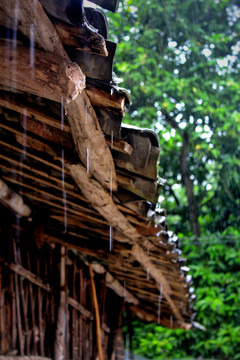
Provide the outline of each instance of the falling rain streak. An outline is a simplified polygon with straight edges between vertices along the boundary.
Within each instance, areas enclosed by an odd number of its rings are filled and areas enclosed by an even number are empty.
[[[126,281],[124,281],[124,302],[126,302]]]
[[[86,151],[87,161],[87,174],[89,174],[90,170],[90,153],[88,147]]]
[[[146,272],[147,274],[146,277],[148,281],[150,277],[149,276],[149,268],[147,268],[147,272]]]
[[[34,40],[34,24],[31,24],[30,27],[30,60],[31,74],[31,78],[34,78],[34,71],[35,57]]]
[[[63,101],[63,97],[61,97],[61,130],[65,129],[64,128],[64,110]]]
[[[112,249],[113,243],[112,245],[113,241],[113,230],[111,225],[109,228],[109,248],[110,252]]]
[[[64,233],[68,232],[67,231],[67,209],[66,198],[65,183],[65,172],[64,174],[65,166],[64,153],[64,149],[62,149],[62,193],[64,209]]]
[[[161,307],[162,293],[162,282],[160,286],[160,291],[158,299],[158,324],[160,324],[161,311]]]
[[[22,165],[22,161],[26,159],[26,154],[27,138],[26,132],[27,126],[27,110],[28,109],[24,108],[24,112],[22,117],[23,123],[23,153],[21,157],[22,157],[21,161],[21,165]]]

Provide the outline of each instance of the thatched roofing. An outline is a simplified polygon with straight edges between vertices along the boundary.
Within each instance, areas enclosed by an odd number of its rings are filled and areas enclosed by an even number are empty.
[[[157,176],[156,172],[159,147],[156,136],[151,132],[134,128],[120,127],[127,99],[125,93],[114,86],[86,77],[79,66],[69,56],[78,48],[80,55],[100,56],[107,61],[106,40],[85,23],[78,27],[49,18],[38,1],[26,0],[17,7],[15,0],[2,0],[0,5],[1,43],[0,83],[1,87],[0,162],[0,201],[24,217],[29,217],[29,213],[21,213],[23,205],[31,210],[31,218],[38,218],[44,225],[44,241],[63,244],[83,254],[93,264],[96,272],[105,272],[107,285],[113,289],[130,304],[133,312],[143,319],[150,321],[157,321],[164,326],[191,328],[191,297],[185,275],[187,270],[176,246],[176,236],[167,230],[164,210],[154,211]],[[12,198],[19,198],[17,205]],[[34,49],[32,42],[32,34],[34,34]]]

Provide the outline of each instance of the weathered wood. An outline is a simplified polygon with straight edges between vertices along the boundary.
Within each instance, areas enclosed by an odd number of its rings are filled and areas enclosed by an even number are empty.
[[[144,321],[151,322],[158,322],[158,316],[149,311],[146,311],[145,309],[138,307],[134,306],[130,306],[130,310],[142,320]],[[175,321],[171,324],[170,324],[171,322],[170,318],[166,318],[166,317],[160,319],[160,324],[167,327],[171,327],[172,324],[172,328],[182,328],[186,330],[187,330],[191,329],[192,325],[190,324],[183,323],[178,321]]]
[[[35,50],[34,74],[32,72],[29,48],[21,46],[14,48],[6,46],[6,42],[0,42],[0,83],[10,88],[28,92],[29,93],[58,102],[65,101],[69,101],[76,98],[80,92],[85,88],[85,77],[77,64],[70,61],[58,55],[48,52],[44,52],[39,50]]]
[[[38,305],[38,322],[39,332],[40,350],[40,355],[43,356],[44,356],[44,335],[43,328],[42,313],[42,309],[43,303],[42,298],[43,300],[43,295],[41,289],[41,287],[38,287],[37,291]],[[40,263],[38,258],[37,263],[37,272],[38,278],[40,275]]]
[[[51,289],[50,285],[49,284],[45,284],[41,279],[30,271],[26,269],[19,264],[14,264],[12,263],[8,264],[6,263],[7,266],[18,275],[22,276],[32,283],[45,290],[49,292]]]
[[[8,345],[6,340],[6,336],[5,321],[6,323],[5,316],[5,289],[2,288],[2,267],[0,264],[0,352],[4,354],[7,350]]]
[[[51,358],[39,356],[25,355],[27,356],[14,356],[8,355],[6,356],[0,355],[0,360],[52,360]]]
[[[93,303],[95,312],[96,330],[97,345],[98,349],[98,354],[99,360],[103,360],[103,356],[101,338],[101,328],[99,310],[97,296],[94,278],[94,275],[91,264],[89,264],[89,271],[91,284]]]
[[[38,122],[42,124],[46,125],[45,130],[52,133],[53,132],[52,128],[55,129],[62,130],[61,135],[60,141],[68,147],[72,146],[71,136],[64,133],[71,133],[69,125],[65,124],[59,119],[33,106],[29,103],[25,102],[23,104],[22,99],[18,101],[14,98],[8,95],[1,95],[0,102],[0,106],[10,109],[23,115],[27,117],[27,125],[26,130],[32,131],[38,126]],[[111,139],[110,135],[105,137],[110,149],[124,154],[131,155],[133,151],[133,147],[128,143],[120,139],[114,138]],[[20,106],[19,101],[22,101]],[[56,133],[55,135],[56,139],[57,137]],[[91,101],[91,95],[90,98]]]
[[[85,90],[93,106],[99,107],[102,108],[110,108],[117,109],[124,113],[125,109],[125,95],[113,89],[109,88],[109,90],[107,91],[96,87],[90,84],[87,84]]]
[[[135,194],[141,198],[143,198],[149,201],[154,201],[155,195],[157,188],[157,184],[155,181],[137,176],[131,175],[127,175],[123,172],[118,170],[117,173],[117,180],[120,186],[129,191]]]
[[[107,272],[102,265],[98,264],[92,264],[92,266],[93,270],[97,273],[102,273],[106,272],[105,281],[106,279],[106,286],[110,288],[119,296],[125,299],[123,300],[125,301],[137,305],[139,304],[139,300],[135,297],[127,290],[126,290],[118,280],[113,277],[111,273]]]
[[[91,320],[93,320],[93,316],[91,312],[84,307],[74,299],[70,297],[69,296],[67,300],[69,305],[82,314],[82,315]]]
[[[112,139],[110,137],[106,136],[107,143],[111,150],[114,150],[122,153],[125,154],[131,155],[133,151],[133,149],[131,145],[124,141],[116,138]]]
[[[77,151],[85,166],[88,166],[88,157],[87,153],[89,153],[91,158],[90,162],[91,172],[103,185],[109,187],[114,192],[117,188],[117,184],[114,164],[109,150],[103,137],[96,115],[87,95],[83,90],[81,96],[76,95],[82,91],[85,86],[85,79],[79,67],[68,60],[64,63],[64,58],[58,65],[57,71],[58,75],[57,79],[53,76],[54,74],[49,75],[49,69],[51,66],[51,62],[47,55],[51,58],[55,54],[44,53],[44,56],[38,57],[38,50],[35,50],[34,73],[38,74],[37,76],[38,82],[32,77],[25,75],[31,74],[30,57],[29,50],[25,55],[25,59],[23,59],[21,72],[19,67],[19,55],[16,60],[19,49],[15,49],[12,54],[12,49],[0,49],[1,54],[0,59],[6,65],[0,68],[0,79],[4,73],[10,73],[3,80],[4,84],[22,90],[60,102],[63,98],[68,100],[77,98],[75,101],[71,101],[67,109],[67,115]],[[46,31],[52,33],[53,29],[53,25],[43,11],[43,17],[44,27],[39,29],[39,46],[43,48],[47,51],[52,52],[51,43],[45,39]],[[61,40],[56,36],[54,36],[54,46],[62,48]],[[29,88],[24,86],[23,72],[31,85]],[[39,68],[46,66],[45,73],[38,73]],[[21,12],[27,11],[25,4],[20,7]],[[6,11],[7,3],[3,9],[11,19],[12,15]],[[55,49],[56,54],[63,56],[62,52]],[[56,94],[56,90],[60,91],[60,97]],[[42,85],[35,89],[37,83],[39,86],[39,81]],[[37,0],[36,0],[37,6],[42,7]],[[50,83],[53,88],[48,88]],[[15,72],[12,74],[13,68]],[[48,95],[46,94],[48,89]]]
[[[132,225],[128,221],[124,215],[119,211],[116,205],[112,200],[110,196],[99,183],[92,179],[90,179],[84,167],[80,165],[68,165],[67,166],[73,178],[85,197],[89,200],[92,205],[109,223],[109,224],[115,228],[121,233],[127,237],[131,243],[140,238],[140,236]]]
[[[34,119],[28,116],[23,115],[22,117],[21,115],[21,123],[24,129],[29,132],[33,133],[43,138],[48,141],[50,141],[59,145],[63,147],[67,147],[68,148],[73,149],[73,143],[72,138],[70,134],[66,133],[61,130],[43,123]],[[51,152],[47,152],[52,155]]]
[[[20,296],[19,291],[18,278],[16,272],[14,275],[15,282],[16,300],[16,307],[17,323],[18,335],[19,345],[20,355],[24,355],[24,342],[22,328],[21,314],[20,305]]]
[[[23,283],[23,278],[24,277],[20,276],[20,292],[22,304],[23,313],[24,331],[25,334],[24,335],[26,343],[26,353],[29,354],[30,354],[30,334],[28,320],[27,312],[28,310],[28,303],[25,299],[24,292],[25,294]],[[26,290],[28,289],[27,287]],[[28,291],[27,294],[28,296]]]
[[[93,28],[91,28],[85,23],[84,23],[78,27],[71,26],[71,25],[66,23],[59,20],[54,20],[54,26],[62,42],[65,46],[72,47],[79,50],[90,53],[94,54],[98,54],[102,56],[107,56],[108,54],[105,41],[103,37],[97,31],[93,31]]]
[[[32,117],[32,122],[35,119],[39,121],[44,124],[48,125],[54,128],[61,130],[65,131],[63,132],[71,133],[71,131],[68,125],[64,124],[63,123],[60,118],[58,119],[52,115],[49,114],[49,113],[42,110],[35,106],[33,108],[33,105],[28,102],[23,102],[23,99],[17,98],[16,99],[12,96],[6,95],[1,94],[0,101],[0,106],[10,109],[21,114],[25,116]]]
[[[40,151],[48,153],[49,155],[56,156],[56,152],[47,144],[29,135],[25,132],[21,132],[12,127],[6,125],[2,123],[0,126],[0,128],[10,131],[14,133],[16,137],[16,141],[23,146],[23,148],[21,152],[25,157],[26,155],[26,148],[31,148]]]
[[[92,175],[105,187],[106,187],[112,191],[117,191],[117,183],[114,163],[109,149],[98,122],[98,120],[87,95],[84,92],[75,99],[75,100],[68,103],[66,108],[68,121],[70,126],[77,151],[81,159],[87,168],[87,172]]]
[[[160,269],[155,266],[140,246],[136,244],[136,245],[133,246],[132,250],[132,254],[136,259],[144,268],[147,272],[147,268],[148,269],[150,276],[155,280],[158,285],[160,290],[162,287],[162,293],[168,302],[171,309],[177,320],[178,320],[183,323],[184,323],[182,316],[171,298],[172,290],[169,285],[167,281],[163,275]]]
[[[13,0],[1,0],[0,7],[0,21],[2,26],[7,26],[15,31],[20,30],[28,39],[32,39],[33,42],[44,50],[57,54],[64,57],[68,57],[67,56],[60,39],[53,26],[42,7],[39,1],[25,0],[24,2],[20,2]]]
[[[0,201],[5,205],[9,207],[20,216],[29,217],[31,213],[31,210],[28,205],[25,204],[23,198],[18,194],[14,191],[9,188],[7,184],[0,179]]]
[[[66,262],[67,248],[61,245],[60,271],[60,279],[59,304],[57,314],[56,332],[55,336],[54,347],[54,354],[53,359],[56,360],[62,360],[64,357],[64,340],[66,313],[66,304],[67,300],[66,287]]]
[[[12,329],[11,330],[11,348],[15,349],[16,347],[17,342],[17,338],[16,319],[16,294],[14,284],[14,274],[10,274],[10,288],[12,300],[11,305],[11,316],[12,320],[11,325]]]

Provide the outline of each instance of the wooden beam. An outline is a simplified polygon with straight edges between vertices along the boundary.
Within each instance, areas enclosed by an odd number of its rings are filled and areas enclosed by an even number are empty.
[[[50,293],[51,289],[50,285],[43,282],[39,277],[23,267],[19,264],[17,264],[9,263],[11,264],[5,263],[6,267],[7,266],[13,271],[17,274],[25,278],[32,283],[36,285],[46,291]]]
[[[137,232],[135,228],[131,225],[124,215],[120,212],[116,205],[112,200],[108,192],[97,182],[93,179],[91,179],[85,168],[79,164],[75,165],[66,164],[66,166],[69,170],[71,175],[85,197],[91,204],[108,222],[112,226],[125,236],[129,240],[130,244],[138,240],[139,240],[140,236]]]
[[[125,288],[122,285],[119,281],[112,276],[112,274],[107,271],[106,270],[101,264],[92,264],[92,267],[95,272],[101,274],[106,273],[105,279],[106,281],[106,286],[110,288],[119,296],[125,299],[123,300],[129,303],[134,303],[132,304],[137,305],[139,304],[139,300],[135,297]]]
[[[75,100],[68,103],[66,108],[68,120],[77,151],[81,159],[85,165],[90,176],[92,175],[100,182],[103,187],[107,187],[111,191],[117,191],[117,184],[115,168],[112,156],[105,139],[97,119],[96,115],[88,97],[84,91],[82,94],[78,96]]]
[[[14,191],[9,188],[7,184],[0,179],[0,201],[5,205],[10,208],[19,215],[21,216],[28,217],[31,215],[31,210],[28,205],[25,204],[23,198],[18,194]]]
[[[93,320],[93,316],[91,312],[84,307],[74,299],[70,297],[68,297],[67,302],[68,300],[68,305],[69,305],[74,308],[74,309],[78,311],[85,317],[91,320]]]
[[[36,45],[40,47],[44,50],[67,58],[67,55],[57,33],[42,7],[39,1],[26,0],[22,1],[10,0],[1,0],[0,5],[0,19],[1,25],[11,28],[15,31],[19,30],[21,32],[29,39],[32,39],[34,42],[33,46]]]
[[[1,84],[10,88],[19,90],[58,102],[69,101],[76,98],[80,92],[85,88],[85,77],[77,64],[56,54],[35,49],[34,66],[34,73],[31,64],[30,53],[29,48],[21,46],[13,48],[5,42],[1,41],[0,44],[0,82]]]

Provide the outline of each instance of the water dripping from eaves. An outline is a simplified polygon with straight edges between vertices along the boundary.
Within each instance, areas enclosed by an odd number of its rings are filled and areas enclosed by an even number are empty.
[[[86,153],[87,161],[86,159],[87,163],[87,174],[89,174],[90,170],[90,152],[88,148],[87,147]]]
[[[31,73],[31,77],[33,80],[35,76],[34,72],[35,60],[35,53],[34,42],[35,44],[34,35],[34,26],[33,22],[30,26],[30,61]]]
[[[60,108],[61,114],[61,130],[65,129],[64,128],[64,108],[63,97],[61,97],[61,110]]]
[[[149,273],[149,268],[147,268],[146,275],[147,280],[151,279],[150,278]],[[147,255],[149,258],[149,246],[147,249]]]
[[[146,279],[149,280],[150,279],[149,272],[149,268],[147,268],[146,275]]]
[[[162,293],[162,283],[161,283],[159,291],[158,304],[158,324],[160,324],[161,313],[161,309]]]
[[[67,205],[66,200],[67,202],[67,197],[65,189],[65,166],[64,149],[62,149],[62,195],[64,210],[64,233],[68,232],[67,231]]]
[[[85,105],[85,123],[87,123],[88,119],[88,108],[86,103]]]
[[[13,11],[14,13],[13,31],[12,34],[12,49],[13,55],[16,50],[17,46],[17,33],[18,25],[19,7],[19,2],[18,0],[15,2],[15,6]],[[12,62],[12,70],[11,68],[12,74],[12,87],[15,88],[16,78],[16,63]]]
[[[113,229],[111,225],[110,224],[109,231],[109,251],[112,251],[113,245]]]
[[[123,293],[124,302],[126,302],[126,281],[124,281],[124,295]]]
[[[22,167],[22,163],[26,158],[26,154],[27,138],[27,133],[26,135],[27,129],[27,110],[25,107],[24,109],[22,118],[23,122],[23,150],[21,158],[21,169]]]

